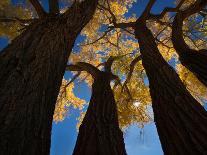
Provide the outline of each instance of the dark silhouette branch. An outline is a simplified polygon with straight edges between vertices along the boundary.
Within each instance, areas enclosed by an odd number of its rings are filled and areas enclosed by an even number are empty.
[[[43,8],[38,0],[29,0],[32,5],[37,13],[39,17],[40,18],[44,18],[47,14]]]
[[[130,66],[130,70],[125,81],[123,85],[123,88],[128,85],[126,84],[129,83],[131,79],[135,66],[142,58],[141,59],[141,55],[140,55],[134,59],[131,63]]]
[[[79,62],[74,65],[71,65],[73,64],[67,66],[66,69],[66,70],[75,71],[86,71],[91,74],[93,78],[96,78],[97,77],[99,72],[101,71],[99,70],[94,66],[88,63],[83,62]]]
[[[141,21],[145,21],[149,18],[150,12],[153,6],[156,1],[157,0],[150,0],[147,5],[144,11],[140,17],[140,18],[137,19],[138,22],[138,20]]]
[[[104,38],[111,30],[112,32],[112,28],[109,29],[103,33],[103,35],[94,41],[90,43],[83,44],[80,46],[85,46],[93,44]]]
[[[180,8],[185,1],[186,0],[181,0],[177,6],[178,7],[173,8],[169,7],[164,8],[164,10],[160,13],[162,14],[156,14],[158,15],[152,14],[149,15],[149,19],[154,20],[158,20],[163,18],[166,14],[166,13],[171,12],[175,12],[179,11]]]
[[[206,86],[207,86],[207,51],[206,49],[202,49],[198,51],[190,48],[186,43],[183,37],[183,29],[182,31],[183,22],[186,18],[193,14],[198,12],[204,8],[207,4],[207,1],[203,0],[197,0],[196,2],[186,9],[177,13],[174,19],[172,29],[172,42],[175,49],[179,56],[179,59],[183,65],[187,68],[192,72],[193,72],[196,77]]]

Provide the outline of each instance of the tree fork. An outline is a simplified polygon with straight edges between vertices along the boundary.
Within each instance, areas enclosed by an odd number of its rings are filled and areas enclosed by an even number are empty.
[[[73,155],[126,155],[124,143],[123,134],[119,127],[118,120],[117,110],[115,101],[112,89],[111,90],[110,82],[112,79],[116,79],[116,76],[111,73],[110,70],[112,63],[115,59],[111,58],[113,59],[109,59],[105,65],[105,71],[100,71],[95,67],[89,64],[85,63],[78,63],[67,68],[71,70],[82,71],[84,70],[91,74],[94,80],[92,87],[92,94],[87,112],[80,127],[78,136],[74,150]]]

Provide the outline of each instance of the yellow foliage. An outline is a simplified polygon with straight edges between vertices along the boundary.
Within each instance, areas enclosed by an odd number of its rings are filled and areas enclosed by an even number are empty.
[[[74,90],[73,92],[74,86],[73,82],[68,85],[68,81],[63,79],[62,82],[62,83],[58,97],[56,104],[55,111],[53,116],[53,120],[56,122],[63,121],[66,116],[68,112],[68,109],[71,105],[74,108],[82,109],[84,105],[85,104],[86,104],[85,100],[83,100],[74,95]]]
[[[193,96],[202,104],[203,104],[203,101],[207,101],[207,88],[197,79],[193,73],[192,73],[186,68],[180,64],[179,63],[176,67],[180,77],[186,87]]]

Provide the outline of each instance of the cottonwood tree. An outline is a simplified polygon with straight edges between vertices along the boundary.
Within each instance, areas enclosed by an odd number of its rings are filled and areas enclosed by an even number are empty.
[[[18,154],[16,155],[29,154],[33,155],[35,154],[44,155],[49,154],[50,148],[50,140],[53,115],[55,105],[62,79],[68,59],[76,38],[82,29],[89,21],[92,17],[95,11],[97,4],[97,0],[74,1],[64,13],[60,13],[58,0],[49,0],[49,12],[46,12],[39,2],[38,0],[31,0],[29,1],[34,8],[38,16],[37,18],[28,18],[33,15],[29,13],[27,8],[23,14],[22,8],[12,10],[13,7],[10,1],[5,0],[0,2],[2,11],[3,9],[6,14],[8,7],[12,11],[21,12],[20,14],[23,18],[16,16],[15,12],[10,16],[2,13],[0,22],[3,22],[0,28],[10,27],[18,29],[23,27],[24,31],[11,41],[11,42],[0,54],[0,124],[0,154]],[[9,31],[7,32],[13,35],[17,35]]]
[[[199,99],[195,96],[206,96],[206,87],[201,84],[196,78],[191,76],[192,72],[187,72],[187,76],[191,78],[184,78],[183,73],[187,69],[182,69],[181,74],[179,70],[183,83],[178,75],[172,67],[170,67],[166,61],[171,59],[175,53],[175,49],[173,49],[172,44],[169,40],[172,39],[168,37],[171,30],[171,16],[166,12],[179,12],[179,9],[185,1],[181,1],[176,8],[165,8],[160,15],[153,15],[150,11],[156,0],[150,0],[143,14],[138,18],[133,16],[128,18],[123,18],[123,15],[117,14],[114,10],[114,4],[108,2],[108,4],[98,4],[99,12],[103,11],[107,15],[102,19],[107,19],[104,24],[108,25],[108,30],[97,35],[94,32],[87,35],[88,38],[82,48],[84,54],[84,47],[91,50],[98,58],[97,54],[101,51],[107,51],[106,55],[113,55],[128,54],[130,55],[123,58],[119,63],[115,64],[113,69],[123,73],[125,66],[126,68],[125,62],[129,65],[124,73],[127,77],[122,84],[128,86],[135,85],[138,92],[139,88],[135,81],[140,81],[139,77],[135,80],[130,76],[137,73],[141,73],[141,69],[138,69],[140,58],[137,51],[140,49],[142,62],[143,65],[149,80],[150,91],[155,120],[163,149],[165,154],[206,154],[206,144],[205,139],[207,135],[205,130],[207,114],[202,105],[194,98]],[[134,102],[128,102],[131,100],[125,100],[126,105],[125,111],[130,110]],[[121,112],[119,116],[120,122],[128,117]],[[138,40],[140,46],[134,46],[134,39]],[[118,97],[118,110],[122,111],[123,104],[120,106]],[[122,88],[115,92],[115,97],[117,92],[121,92]],[[134,50],[126,50],[131,48],[135,47]],[[130,124],[133,118],[126,123]],[[191,83],[196,81],[195,86]],[[142,115],[135,112],[131,114],[135,114]],[[170,43],[165,43],[166,39]],[[143,83],[145,78],[141,78]],[[131,88],[128,92],[133,92]],[[125,10],[123,8],[119,7],[121,10]],[[126,37],[127,33],[130,37]],[[131,38],[133,36],[136,38]]]
[[[94,80],[92,86],[92,94],[87,112],[80,126],[75,148],[74,147],[73,155],[86,154],[95,155],[100,154],[104,154],[125,155],[126,153],[124,143],[123,134],[119,127],[118,120],[117,109],[112,88],[111,90],[110,81],[113,80],[118,80],[116,76],[111,72],[111,66],[114,60],[111,56],[105,64],[104,62],[104,71],[101,71],[92,65],[88,63],[80,62],[75,65],[70,65],[66,68],[72,71],[86,71],[91,74]]]
[[[159,52],[155,39],[151,31],[147,28],[146,21],[148,20],[158,18],[156,19],[162,18],[163,13],[157,16],[150,13],[152,7],[156,1],[154,0],[150,0],[144,11],[140,17],[134,22],[128,23],[114,23],[114,27],[124,28],[131,27],[135,30],[135,37],[138,41],[142,58],[142,63],[146,71],[149,81],[150,92],[152,100],[152,105],[154,113],[155,121],[163,149],[165,154],[207,154],[206,150],[207,144],[204,139],[207,135],[205,128],[207,124],[207,114],[203,107],[192,97],[183,84],[176,72],[167,63]],[[182,0],[174,10],[175,12],[184,2]],[[166,12],[166,8],[163,12]]]
[[[197,0],[192,6],[187,8],[187,9],[179,11],[175,16],[172,28],[172,40],[174,47],[177,52],[179,56],[179,59],[184,66],[194,73],[197,78],[206,86],[207,86],[207,50],[205,49],[201,49],[198,51],[190,48],[186,43],[183,37],[183,31],[182,29],[184,20],[190,16],[200,11],[202,11],[207,4],[207,2],[204,0]]]

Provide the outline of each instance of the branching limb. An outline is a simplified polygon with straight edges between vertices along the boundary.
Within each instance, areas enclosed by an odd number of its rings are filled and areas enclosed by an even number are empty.
[[[147,5],[144,11],[140,17],[140,18],[137,19],[137,21],[145,21],[149,18],[150,12],[153,6],[156,1],[157,0],[150,0]]]
[[[117,23],[117,21],[116,17],[112,11],[110,7],[109,1],[107,0],[106,3],[107,1],[108,8],[103,5],[99,4],[97,5],[102,9],[108,11],[112,18],[111,23],[114,25],[112,26],[107,27],[110,29],[116,28],[120,28],[124,29],[129,27],[133,27],[135,24],[135,22],[121,23]]]
[[[131,79],[135,66],[142,58],[141,59],[141,55],[140,55],[134,59],[131,63],[130,66],[130,70],[124,83],[123,86],[122,91],[123,89],[123,88],[127,86],[127,83],[129,83]]]
[[[32,5],[35,9],[39,17],[40,18],[44,18],[47,14],[43,8],[38,0],[29,0]]]
[[[178,7],[173,8],[169,7],[167,7],[161,12],[162,13],[157,15],[151,14],[150,13],[149,19],[156,20],[162,19],[166,14],[166,13],[171,12],[175,12],[179,11],[180,8],[185,1],[186,0],[181,0],[177,6]]]
[[[95,78],[97,77],[99,72],[100,72],[96,67],[88,63],[83,62],[79,62],[74,65],[68,65],[66,68],[66,70],[75,71],[87,71],[89,73]]]

